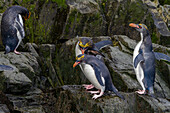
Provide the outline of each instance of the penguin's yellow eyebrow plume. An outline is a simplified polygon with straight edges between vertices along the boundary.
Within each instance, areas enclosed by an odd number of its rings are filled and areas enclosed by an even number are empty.
[[[76,57],[76,60],[80,60],[84,58],[84,55],[80,56],[82,57]]]
[[[80,46],[84,48],[89,47],[91,43],[90,42],[90,41],[84,45],[83,44],[81,40],[78,42],[80,42],[79,45]]]
[[[145,29],[149,30],[148,29],[147,26],[146,26],[142,24],[138,24],[145,27]]]

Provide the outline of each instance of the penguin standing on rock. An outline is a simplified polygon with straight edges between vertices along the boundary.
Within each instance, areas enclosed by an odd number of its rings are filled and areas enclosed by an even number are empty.
[[[17,54],[21,54],[15,50],[18,48],[18,47],[20,43],[25,36],[24,25],[24,21],[28,19],[29,19],[31,13],[24,7],[20,6],[12,6],[8,8],[3,14],[1,22],[1,33],[3,45],[5,46],[5,54],[10,53],[8,52],[13,52]]]
[[[125,98],[118,92],[118,91],[113,84],[112,81],[108,68],[106,66],[102,61],[95,57],[96,56],[90,55],[81,54],[77,56],[76,61],[73,66],[74,67],[80,64],[86,64],[84,68],[85,72],[84,70],[85,73],[84,73],[87,78],[93,85],[97,90],[98,88],[98,91],[87,91],[89,92],[93,94],[94,94],[93,99],[96,99],[102,96],[103,95],[105,90],[112,91],[118,96],[123,99]],[[99,93],[98,95],[96,94]]]
[[[133,56],[133,60],[134,68],[136,75],[138,81],[142,87],[143,90],[136,91],[137,93],[142,94],[147,94],[153,96],[154,96],[154,91],[153,86],[154,88],[155,74],[155,58],[159,60],[162,59],[168,61],[170,61],[170,57],[164,54],[156,52],[154,52],[152,47],[152,43],[148,29],[146,25],[142,24],[136,24],[132,23],[128,25],[134,28],[138,31],[140,32],[141,40],[136,46],[134,50]]]
[[[89,38],[87,38],[83,37],[85,38],[80,38],[76,45],[75,51],[76,57],[81,54],[90,54],[95,56],[101,60],[103,60],[102,57],[104,56],[99,50],[106,46],[111,45],[112,45],[112,41],[110,40],[106,40],[95,43],[93,43],[93,41]],[[86,67],[86,64],[81,64],[79,65],[83,73],[86,75],[85,73],[89,70],[87,70],[83,69]],[[84,87],[88,90],[88,89],[92,89],[94,86],[92,84],[90,85],[83,84]]]

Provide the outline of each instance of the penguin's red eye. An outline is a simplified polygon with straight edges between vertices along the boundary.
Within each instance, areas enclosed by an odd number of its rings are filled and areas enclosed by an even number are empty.
[[[143,27],[139,26],[140,29]]]

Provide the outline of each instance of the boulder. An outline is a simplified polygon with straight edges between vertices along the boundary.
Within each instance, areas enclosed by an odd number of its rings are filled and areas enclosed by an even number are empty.
[[[3,113],[9,113],[10,112],[6,105],[4,104],[0,104],[0,112]]]
[[[14,53],[5,54],[2,52],[0,52],[0,58],[1,56],[0,62],[1,64],[6,65],[13,67],[13,70],[7,70],[1,73],[1,76],[5,78],[6,80],[6,84],[5,91],[10,92],[17,93],[21,92],[25,92],[29,90],[30,87],[32,87],[32,85],[34,78],[40,74],[41,70],[37,61],[36,58],[29,53],[24,53],[24,51],[21,55],[17,55]]]
[[[42,107],[41,102],[43,95],[43,94],[41,90],[37,88],[33,88],[29,90],[29,92],[24,95],[20,96],[22,95],[18,95],[6,94],[6,96],[12,105],[13,107],[12,111],[15,112],[13,111],[17,112],[30,113],[45,113],[44,109],[43,111],[43,105]]]

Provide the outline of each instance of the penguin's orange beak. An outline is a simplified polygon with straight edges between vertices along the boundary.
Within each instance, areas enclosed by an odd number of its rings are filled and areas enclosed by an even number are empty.
[[[139,26],[133,23],[130,23],[129,25],[130,27],[139,28]]]
[[[77,62],[77,61],[73,64],[73,68],[77,66],[80,62]]]
[[[29,16],[26,18],[29,19],[31,15],[31,14],[30,10],[29,12]]]
[[[82,54],[84,54],[84,53],[86,49],[81,49]]]
[[[30,18],[31,12],[29,10],[29,15],[24,16],[25,21],[26,20]]]

